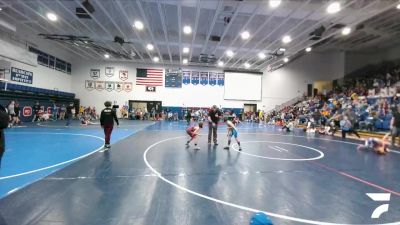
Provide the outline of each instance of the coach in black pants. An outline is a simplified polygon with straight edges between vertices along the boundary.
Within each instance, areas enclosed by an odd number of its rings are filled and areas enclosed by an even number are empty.
[[[119,123],[119,122],[116,115],[116,111],[115,110],[111,108],[112,103],[108,101],[104,103],[104,104],[106,108],[102,110],[100,117],[100,122],[101,126],[104,130],[105,138],[105,146],[103,146],[107,149],[110,148],[110,140],[112,131],[113,129],[114,121],[114,119],[117,124],[118,127]]]
[[[208,144],[211,144],[211,136],[213,136],[213,139],[214,145],[218,145],[217,140],[217,129],[219,120],[222,114],[221,113],[215,104],[210,110],[208,114],[209,129],[208,136]]]
[[[5,129],[8,127],[9,119],[8,113],[7,113],[5,108],[4,107],[0,105],[0,166],[1,168],[1,163],[2,157],[5,151],[5,138],[3,129]]]

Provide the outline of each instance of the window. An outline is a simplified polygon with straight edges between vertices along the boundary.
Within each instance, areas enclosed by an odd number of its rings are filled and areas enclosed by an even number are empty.
[[[41,51],[35,48],[36,47],[29,46],[29,52],[31,52],[37,54],[37,61],[39,65],[45,66],[55,70],[69,74],[71,74],[72,69],[72,65],[71,64],[44,52]]]

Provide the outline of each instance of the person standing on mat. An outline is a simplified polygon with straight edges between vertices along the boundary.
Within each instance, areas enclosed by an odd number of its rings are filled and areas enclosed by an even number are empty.
[[[68,126],[72,123],[71,122],[73,116],[73,112],[72,112],[74,107],[73,104],[74,103],[70,103],[67,107],[66,109],[66,113],[67,119],[66,127],[70,127]]]
[[[217,140],[217,131],[218,123],[222,115],[216,105],[213,105],[208,114],[209,129],[208,136],[208,144],[211,144],[211,135],[213,138],[214,145],[218,145]]]
[[[106,108],[101,111],[100,120],[101,127],[104,129],[105,139],[105,148],[108,149],[110,148],[110,140],[113,128],[114,123],[114,119],[118,127],[119,126],[119,122],[117,117],[116,115],[116,111],[110,107],[112,105],[110,101],[108,101],[104,103],[104,104]]]
[[[38,115],[41,107],[40,106],[39,102],[36,102],[34,106],[32,107],[33,111],[33,116],[34,114],[32,122],[35,122],[39,117]]]
[[[6,109],[1,105],[0,106],[0,169],[1,167],[1,163],[2,157],[5,151],[5,138],[3,129],[5,129],[8,127],[9,121],[9,116]]]
[[[397,106],[393,109],[392,113],[393,115],[390,124],[392,140],[391,143],[392,147],[396,146],[395,145],[396,137],[398,137],[400,133],[400,112],[399,108],[400,106]]]

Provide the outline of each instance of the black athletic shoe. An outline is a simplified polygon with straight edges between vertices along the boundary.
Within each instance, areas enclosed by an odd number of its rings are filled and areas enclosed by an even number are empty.
[[[218,143],[216,142],[214,142],[214,145],[218,145]]]
[[[239,151],[243,150],[241,149],[243,148],[239,147]]]
[[[230,147],[229,146],[225,146],[224,148],[225,150],[229,150]]]
[[[110,144],[106,144],[105,147],[106,148],[108,149],[111,148]]]

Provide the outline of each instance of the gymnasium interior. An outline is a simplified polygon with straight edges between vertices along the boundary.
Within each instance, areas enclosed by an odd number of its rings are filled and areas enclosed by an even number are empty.
[[[400,0],[0,0],[0,225],[295,225],[299,224],[332,225],[400,225]]]

